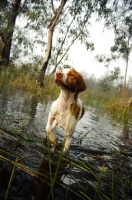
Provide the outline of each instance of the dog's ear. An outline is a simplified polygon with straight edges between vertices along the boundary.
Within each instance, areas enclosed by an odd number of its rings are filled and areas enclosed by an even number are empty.
[[[79,74],[76,87],[75,92],[78,93],[83,91],[86,90],[86,85],[83,78],[81,74]]]

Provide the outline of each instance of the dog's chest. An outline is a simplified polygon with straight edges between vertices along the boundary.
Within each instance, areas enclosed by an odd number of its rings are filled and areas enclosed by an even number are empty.
[[[65,126],[67,126],[70,116],[70,112],[68,111],[70,111],[68,107],[67,109],[64,105],[63,110],[62,107],[60,109],[56,109],[56,112],[54,113],[54,117],[57,121],[58,125],[59,126],[63,128],[65,128]]]
[[[57,121],[59,126],[63,127],[67,124],[69,119],[71,115],[70,111],[70,107],[71,103],[61,100],[60,100],[58,101],[57,101],[55,106],[54,109],[54,117]]]
[[[57,115],[59,119],[65,118],[66,120],[66,118],[70,113],[70,105],[65,102],[61,101],[59,101],[56,108],[56,117]]]
[[[68,102],[62,100],[58,102],[58,105],[59,111],[64,112],[69,109],[70,106]]]

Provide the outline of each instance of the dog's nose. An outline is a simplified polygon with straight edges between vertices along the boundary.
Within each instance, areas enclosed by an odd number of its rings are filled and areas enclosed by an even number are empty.
[[[62,78],[63,74],[62,72],[57,72],[56,75],[56,77],[61,78]]]

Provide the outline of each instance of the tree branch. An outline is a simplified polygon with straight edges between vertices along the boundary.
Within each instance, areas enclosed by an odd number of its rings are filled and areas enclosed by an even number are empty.
[[[72,40],[71,44],[70,44],[61,58],[56,64],[53,70],[50,75],[53,75],[51,74],[55,73],[57,67],[65,56],[69,50],[72,45],[79,36],[80,36],[81,32]]]
[[[54,15],[56,15],[56,12],[54,8],[53,0],[51,0],[51,7],[53,11]]]
[[[57,21],[64,6],[67,1],[68,0],[62,0],[61,3],[61,4],[57,10],[56,9],[55,15],[51,21],[50,25],[47,27],[50,29],[54,29],[55,26]]]
[[[62,49],[64,44],[67,37],[68,32],[74,20],[74,17],[71,22],[67,28],[67,30],[65,36],[61,45],[60,49]],[[56,62],[54,63],[57,63],[58,58],[59,54],[59,50],[58,53],[56,57]],[[55,65],[56,67],[56,64]]]
[[[24,0],[24,1],[22,5],[19,9],[19,13],[20,13],[25,5],[25,4],[27,0]]]

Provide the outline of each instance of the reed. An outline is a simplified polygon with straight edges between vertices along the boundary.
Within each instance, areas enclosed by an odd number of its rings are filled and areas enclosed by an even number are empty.
[[[13,177],[15,170],[17,162],[17,158],[15,162],[15,164],[13,166],[11,174],[8,185],[5,196],[4,200],[7,200],[9,197],[11,187],[13,179]]]
[[[124,175],[124,171],[120,170],[121,177],[117,177],[119,178],[119,184],[116,177],[117,176],[114,171],[114,165],[111,169],[106,166],[109,164],[103,164],[103,157],[100,156],[100,162],[102,158],[102,166],[101,168],[89,159],[85,161],[81,160],[77,158],[66,155],[62,155],[61,151],[56,151],[55,158],[48,147],[46,147],[47,154],[47,158],[44,162],[44,166],[41,166],[43,173],[37,170],[32,170],[32,166],[28,167],[24,164],[21,164],[21,162],[30,158],[36,156],[36,154],[31,155],[21,158],[15,159],[15,161],[9,159],[9,152],[4,151],[5,156],[0,156],[0,160],[3,160],[10,163],[13,166],[8,184],[7,190],[5,196],[5,200],[7,200],[9,196],[12,185],[13,179],[15,176],[15,170],[19,168],[26,173],[33,177],[36,177],[43,185],[43,191],[46,185],[50,186],[49,187],[49,191],[47,199],[55,199],[54,192],[55,188],[59,186],[60,187],[65,188],[65,195],[66,195],[70,192],[73,193],[74,198],[81,199],[86,199],[90,200],[95,199],[112,200],[116,199],[115,194],[115,190],[122,191],[122,199],[126,200],[127,196],[125,192],[125,185],[126,181]],[[70,176],[72,181],[73,179],[80,189],[76,191],[69,186],[63,185],[59,180],[61,175],[65,173],[65,166],[66,168],[71,165],[69,173],[73,172],[75,167],[78,171],[85,174],[80,178],[83,179],[78,182],[74,175]],[[97,153],[94,157],[94,160],[98,161]],[[115,151],[113,155],[114,159],[117,156]],[[67,196],[63,196],[63,199],[66,199]],[[90,193],[88,188],[92,189]],[[87,193],[86,187],[89,191]],[[116,189],[114,188],[116,184]],[[108,189],[110,185],[110,190]]]

